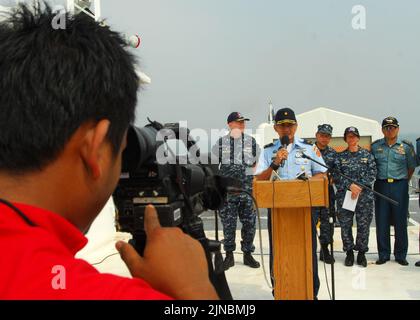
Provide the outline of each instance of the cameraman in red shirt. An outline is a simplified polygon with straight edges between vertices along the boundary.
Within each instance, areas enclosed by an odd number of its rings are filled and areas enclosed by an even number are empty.
[[[122,152],[125,146],[127,128],[133,122],[137,100],[138,80],[134,66],[134,59],[124,48],[125,44],[121,36],[82,13],[74,16],[65,15],[65,29],[53,29],[52,22],[56,15],[46,4],[42,9],[21,5],[0,27],[0,266],[0,299],[218,299],[216,292],[210,281],[204,251],[200,244],[177,228],[161,228],[155,209],[150,205],[145,212],[145,227],[148,239],[143,258],[129,245],[119,242],[117,248],[132,274],[133,279],[100,273],[86,262],[73,256],[88,242],[84,235],[116,187],[120,176]]]

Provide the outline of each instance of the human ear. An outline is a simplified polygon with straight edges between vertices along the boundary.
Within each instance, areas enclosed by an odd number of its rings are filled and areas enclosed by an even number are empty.
[[[106,155],[106,149],[108,142],[106,138],[110,125],[110,121],[106,119],[102,119],[86,129],[86,133],[83,139],[83,146],[81,150],[81,156],[88,170],[89,174],[91,174],[94,179],[98,179],[102,173],[102,164],[105,159]]]

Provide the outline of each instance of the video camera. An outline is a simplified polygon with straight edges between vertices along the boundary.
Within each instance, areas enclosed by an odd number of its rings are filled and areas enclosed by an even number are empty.
[[[149,124],[142,128],[130,126],[127,133],[127,147],[123,153],[121,178],[113,195],[113,199],[117,210],[117,222],[119,230],[131,233],[133,237],[132,244],[142,256],[146,242],[146,235],[144,229],[144,212],[147,204],[153,204],[156,208],[161,225],[167,227],[178,227],[201,243],[205,250],[209,268],[210,278],[221,299],[232,299],[225,277],[222,265],[221,246],[219,241],[207,239],[204,230],[203,223],[199,215],[206,210],[217,210],[223,205],[229,185],[236,186],[235,181],[218,175],[218,160],[214,161],[211,155],[201,155],[195,141],[190,137],[189,130],[181,127],[176,123],[170,123],[163,125],[149,119]],[[188,151],[187,155],[179,155],[169,147],[168,140],[183,142]]]

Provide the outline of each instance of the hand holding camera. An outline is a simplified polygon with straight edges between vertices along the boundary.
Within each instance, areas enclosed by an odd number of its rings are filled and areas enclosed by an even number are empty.
[[[163,228],[160,224],[156,210],[152,205],[146,207],[144,225],[147,236],[147,241],[143,257],[141,257],[131,245],[121,241],[116,244],[117,249],[133,277],[143,279],[149,283],[156,289],[169,295],[177,299],[218,299],[216,292],[209,279],[207,271],[207,263],[203,248],[200,243],[188,235],[184,233],[178,228]],[[163,265],[162,261],[169,261]]]

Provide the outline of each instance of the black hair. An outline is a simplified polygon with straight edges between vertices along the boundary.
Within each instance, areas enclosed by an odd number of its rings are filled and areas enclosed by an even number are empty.
[[[56,159],[76,130],[86,122],[107,119],[111,122],[107,136],[115,156],[118,152],[126,129],[134,120],[139,80],[135,70],[135,58],[125,50],[125,44],[122,36],[83,13],[75,15],[64,14],[59,19],[65,19],[65,29],[54,29],[52,22],[58,16],[45,1],[41,7],[29,7],[23,4],[19,5],[0,26],[0,170],[12,171],[17,173],[42,169]]]

